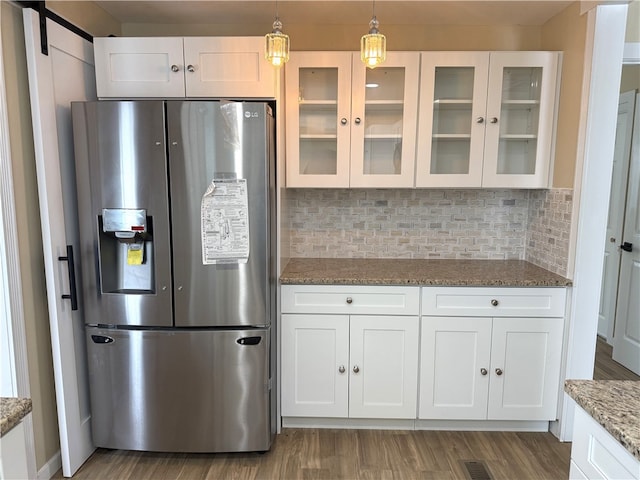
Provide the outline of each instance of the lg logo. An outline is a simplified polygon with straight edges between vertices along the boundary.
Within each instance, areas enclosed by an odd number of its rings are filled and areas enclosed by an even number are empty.
[[[244,114],[245,118],[249,119],[250,118],[259,118],[259,113],[257,112],[252,112],[246,111]]]

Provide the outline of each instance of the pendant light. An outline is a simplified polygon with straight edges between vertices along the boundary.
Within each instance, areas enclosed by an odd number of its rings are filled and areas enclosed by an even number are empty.
[[[386,39],[384,35],[380,33],[378,29],[379,23],[375,15],[375,0],[373,1],[373,15],[369,25],[370,30],[368,34],[362,36],[361,41],[361,59],[366,66],[370,68],[374,68],[384,62],[386,58]]]
[[[282,32],[282,23],[279,18],[278,13],[278,5],[276,0],[276,14],[272,32],[265,35],[265,58],[275,67],[280,67],[289,60],[289,36],[283,33]]]

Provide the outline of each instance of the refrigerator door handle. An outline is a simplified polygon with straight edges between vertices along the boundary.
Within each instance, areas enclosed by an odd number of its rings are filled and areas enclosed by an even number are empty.
[[[60,261],[68,261],[68,272],[70,293],[61,295],[61,298],[66,299],[70,299],[71,303],[71,309],[74,311],[78,310],[78,305],[76,284],[75,273],[75,266],[74,262],[73,249],[72,245],[67,245],[66,248],[67,252],[67,256],[59,256],[58,259]]]
[[[236,340],[237,343],[241,345],[257,345],[261,342],[262,338],[263,337],[257,336],[253,336],[249,337],[243,337]]]

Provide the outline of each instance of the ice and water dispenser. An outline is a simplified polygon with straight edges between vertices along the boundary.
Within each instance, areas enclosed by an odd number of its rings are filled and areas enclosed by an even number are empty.
[[[104,208],[98,218],[99,258],[102,293],[151,294],[155,293],[153,236],[152,217],[148,217],[145,209],[112,209]]]

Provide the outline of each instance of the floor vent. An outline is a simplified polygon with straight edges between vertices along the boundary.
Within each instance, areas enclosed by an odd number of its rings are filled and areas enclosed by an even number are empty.
[[[462,461],[463,465],[465,469],[467,480],[493,480],[484,462],[480,461]]]

